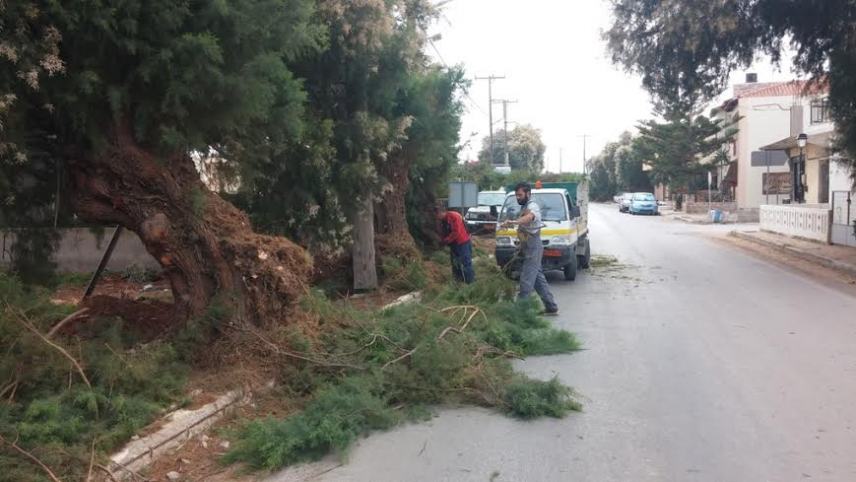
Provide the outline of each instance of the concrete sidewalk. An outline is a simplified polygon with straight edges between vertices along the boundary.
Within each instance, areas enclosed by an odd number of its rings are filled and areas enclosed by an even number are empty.
[[[856,248],[825,244],[776,234],[762,231],[732,231],[732,236],[764,246],[837,271],[856,278]]]

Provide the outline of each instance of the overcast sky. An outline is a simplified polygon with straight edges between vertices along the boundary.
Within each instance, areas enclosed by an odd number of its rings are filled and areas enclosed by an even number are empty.
[[[469,78],[491,74],[504,75],[507,79],[494,81],[494,99],[516,99],[519,103],[509,105],[509,121],[531,124],[542,131],[547,148],[546,168],[554,172],[559,171],[561,148],[564,171],[582,171],[583,134],[588,134],[587,157],[600,151],[604,144],[617,138],[623,131],[632,129],[637,121],[651,116],[650,98],[642,88],[640,79],[615,68],[608,59],[601,33],[610,23],[609,3],[605,0],[453,0],[443,7],[443,16],[431,33],[440,33],[441,39],[434,42],[437,52],[429,51],[448,65],[463,64]],[[476,159],[482,138],[488,134],[488,82],[473,80],[461,134],[462,142],[472,141],[462,154],[463,159]],[[759,81],[782,80],[792,77],[788,72],[778,72],[765,62],[760,62],[751,70],[759,73]],[[495,130],[502,129],[502,105],[494,105]],[[735,79],[743,79],[745,72],[735,73]]]

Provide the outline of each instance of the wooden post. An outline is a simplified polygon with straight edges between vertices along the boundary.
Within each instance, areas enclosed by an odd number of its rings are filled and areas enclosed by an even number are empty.
[[[92,294],[103,271],[106,267],[111,257],[117,243],[123,231],[123,227],[118,225],[105,252],[100,261],[98,266],[91,279],[82,298],[83,301]]]
[[[368,197],[360,203],[355,215],[353,225],[353,247],[352,251],[354,283],[354,290],[375,290],[378,286],[378,281],[375,260],[374,219],[374,207],[372,199]]]

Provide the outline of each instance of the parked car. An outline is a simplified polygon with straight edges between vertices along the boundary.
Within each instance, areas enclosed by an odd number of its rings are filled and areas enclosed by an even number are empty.
[[[466,214],[465,219],[466,224],[469,231],[474,233],[482,230],[486,230],[490,231],[495,229],[499,209],[502,207],[506,197],[506,191],[483,191],[479,192],[477,201],[479,205],[469,209]]]
[[[629,212],[630,204],[632,200],[633,193],[623,193],[618,201],[618,207],[620,212]]]
[[[658,204],[654,194],[650,193],[639,192],[632,195],[629,207],[629,212],[634,215],[641,214],[658,215],[659,213]]]
[[[622,197],[625,193],[621,192],[620,192],[613,196],[613,202],[617,204],[619,204]]]

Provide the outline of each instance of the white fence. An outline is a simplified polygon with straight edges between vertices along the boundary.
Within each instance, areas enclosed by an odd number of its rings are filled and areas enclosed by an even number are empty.
[[[830,243],[831,223],[831,211],[828,205],[762,205],[760,209],[760,226],[763,230],[785,235],[809,239],[826,243]]]

